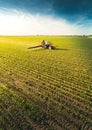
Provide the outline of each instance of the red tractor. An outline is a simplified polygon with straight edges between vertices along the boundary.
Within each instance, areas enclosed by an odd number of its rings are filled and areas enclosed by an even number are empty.
[[[41,47],[45,49],[55,49],[55,48],[51,43],[51,42],[43,40],[41,43],[41,45],[36,46],[27,48],[29,49]]]

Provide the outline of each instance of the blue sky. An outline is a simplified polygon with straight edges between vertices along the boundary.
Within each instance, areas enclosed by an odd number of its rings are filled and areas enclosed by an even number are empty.
[[[86,35],[92,34],[92,0],[48,0],[0,0],[0,35],[34,35],[38,34],[43,35],[65,35],[88,34]]]

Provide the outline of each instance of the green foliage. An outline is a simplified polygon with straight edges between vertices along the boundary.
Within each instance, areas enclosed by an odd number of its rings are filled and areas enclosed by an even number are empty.
[[[92,38],[86,37],[72,37],[50,36],[29,36],[27,37],[0,37],[0,129],[3,130],[9,129],[10,130],[18,130],[22,129],[27,130],[32,130],[36,129],[39,130],[43,129],[50,130],[60,130],[58,129],[67,130],[87,130],[87,129],[91,130],[92,126],[91,108],[92,106],[91,100],[92,94]],[[39,48],[30,50],[26,49],[31,46],[39,45],[43,39],[51,41],[56,48],[55,50],[44,50],[43,48]]]

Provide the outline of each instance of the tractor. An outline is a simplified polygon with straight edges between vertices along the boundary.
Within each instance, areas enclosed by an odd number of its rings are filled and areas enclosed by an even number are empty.
[[[43,40],[41,43],[41,45],[30,47],[27,49],[37,48],[41,47],[45,49],[55,49],[55,48],[52,44],[51,42]]]

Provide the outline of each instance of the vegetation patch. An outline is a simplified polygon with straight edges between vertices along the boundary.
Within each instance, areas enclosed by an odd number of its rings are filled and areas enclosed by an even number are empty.
[[[92,130],[92,112],[91,110],[92,106],[92,39],[86,37],[79,37],[81,36],[76,37],[46,36],[29,36],[27,37],[0,37],[0,129],[3,130]],[[42,48],[38,48],[30,50],[26,49],[29,47],[39,45],[43,39],[52,42],[56,49],[54,51]]]

